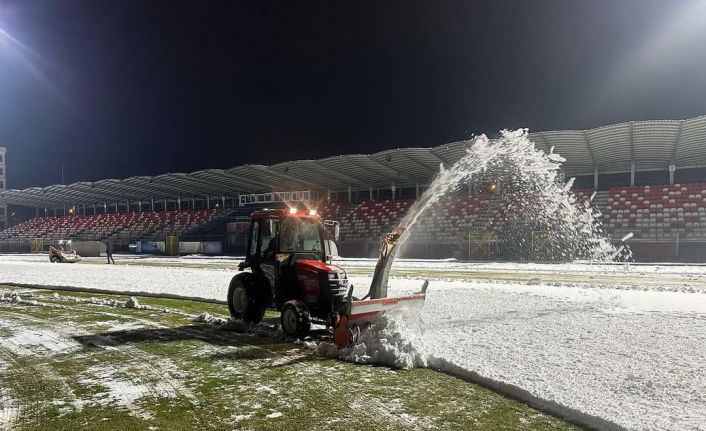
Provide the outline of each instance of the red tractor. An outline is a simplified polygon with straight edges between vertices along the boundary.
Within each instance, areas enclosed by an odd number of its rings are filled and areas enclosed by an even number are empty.
[[[396,242],[405,231],[401,226],[385,237],[369,294],[360,301],[352,296],[352,288],[344,270],[331,264],[332,258],[338,254],[335,242],[338,238],[339,224],[334,221],[322,221],[315,211],[302,211],[295,208],[282,209],[265,209],[252,214],[246,258],[238,267],[241,272],[234,276],[229,287],[227,302],[231,317],[253,323],[261,322],[267,308],[281,311],[281,322],[284,333],[292,337],[303,338],[310,330],[312,321],[334,328],[334,342],[340,346],[345,346],[353,342],[360,330],[359,325],[374,319],[384,311],[404,305],[418,305],[424,302],[426,283],[421,293],[405,297],[387,298],[387,277],[396,249]]]

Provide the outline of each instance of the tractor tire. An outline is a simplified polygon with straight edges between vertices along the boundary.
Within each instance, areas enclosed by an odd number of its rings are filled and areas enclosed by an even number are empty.
[[[57,256],[51,256],[50,258],[50,262],[53,263],[55,263],[60,262],[60,258]]]
[[[255,284],[251,274],[241,273],[232,278],[229,288],[227,302],[231,317],[235,320],[241,320],[255,324],[259,323],[264,317],[266,306],[261,300],[260,302],[255,294]]]
[[[309,311],[305,304],[301,301],[295,300],[291,300],[284,304],[281,311],[281,323],[283,332],[287,335],[298,339],[302,339],[307,336],[311,328],[311,320]]]

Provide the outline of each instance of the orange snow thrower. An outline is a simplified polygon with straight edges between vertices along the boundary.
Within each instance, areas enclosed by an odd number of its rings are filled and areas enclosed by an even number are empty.
[[[409,296],[393,297],[387,297],[389,272],[395,257],[398,251],[404,242],[409,236],[408,230],[400,225],[394,231],[386,235],[382,241],[377,262],[369,292],[365,297],[359,300],[352,296],[352,286],[349,290],[345,304],[346,308],[344,312],[338,314],[336,323],[334,327],[334,343],[340,347],[344,347],[354,343],[360,334],[361,329],[378,319],[385,312],[401,308],[418,308],[424,305],[428,281],[425,281],[420,292]]]

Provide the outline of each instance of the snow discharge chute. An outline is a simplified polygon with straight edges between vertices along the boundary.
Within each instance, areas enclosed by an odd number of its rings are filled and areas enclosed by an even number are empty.
[[[352,286],[348,292],[345,312],[339,314],[334,331],[334,342],[341,348],[354,342],[359,334],[361,327],[377,319],[384,313],[391,310],[401,308],[417,308],[423,306],[429,281],[425,281],[420,292],[411,295],[399,297],[388,297],[388,280],[391,267],[397,254],[410,235],[409,229],[423,212],[437,201],[446,188],[457,178],[450,179],[451,171],[445,169],[441,166],[440,172],[430,187],[413,205],[397,227],[382,239],[377,262],[368,294],[360,301],[352,297]]]
[[[355,341],[360,333],[361,327],[377,319],[384,313],[391,310],[401,308],[412,308],[421,307],[424,303],[428,281],[424,282],[421,292],[413,295],[398,297],[388,297],[387,292],[389,272],[395,257],[397,253],[410,234],[404,226],[400,225],[384,237],[382,241],[377,262],[368,294],[361,300],[355,299],[352,295],[353,288],[349,288],[346,304],[346,309],[344,313],[339,314],[334,331],[334,342],[340,347],[348,346]]]

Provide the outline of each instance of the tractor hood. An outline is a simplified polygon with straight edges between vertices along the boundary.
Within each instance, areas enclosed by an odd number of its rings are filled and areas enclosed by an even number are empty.
[[[337,266],[331,265],[321,261],[310,259],[305,259],[301,260],[297,260],[295,264],[296,269],[299,274],[301,271],[310,272],[340,273],[344,273],[345,271]]]
[[[344,289],[337,294],[344,295],[347,287],[346,275],[344,270],[340,268],[321,261],[308,259],[305,259],[296,261],[295,265],[297,277],[297,283],[301,290],[306,295],[311,295],[312,301],[323,292],[321,290],[325,285],[327,290],[333,288],[337,290]]]

